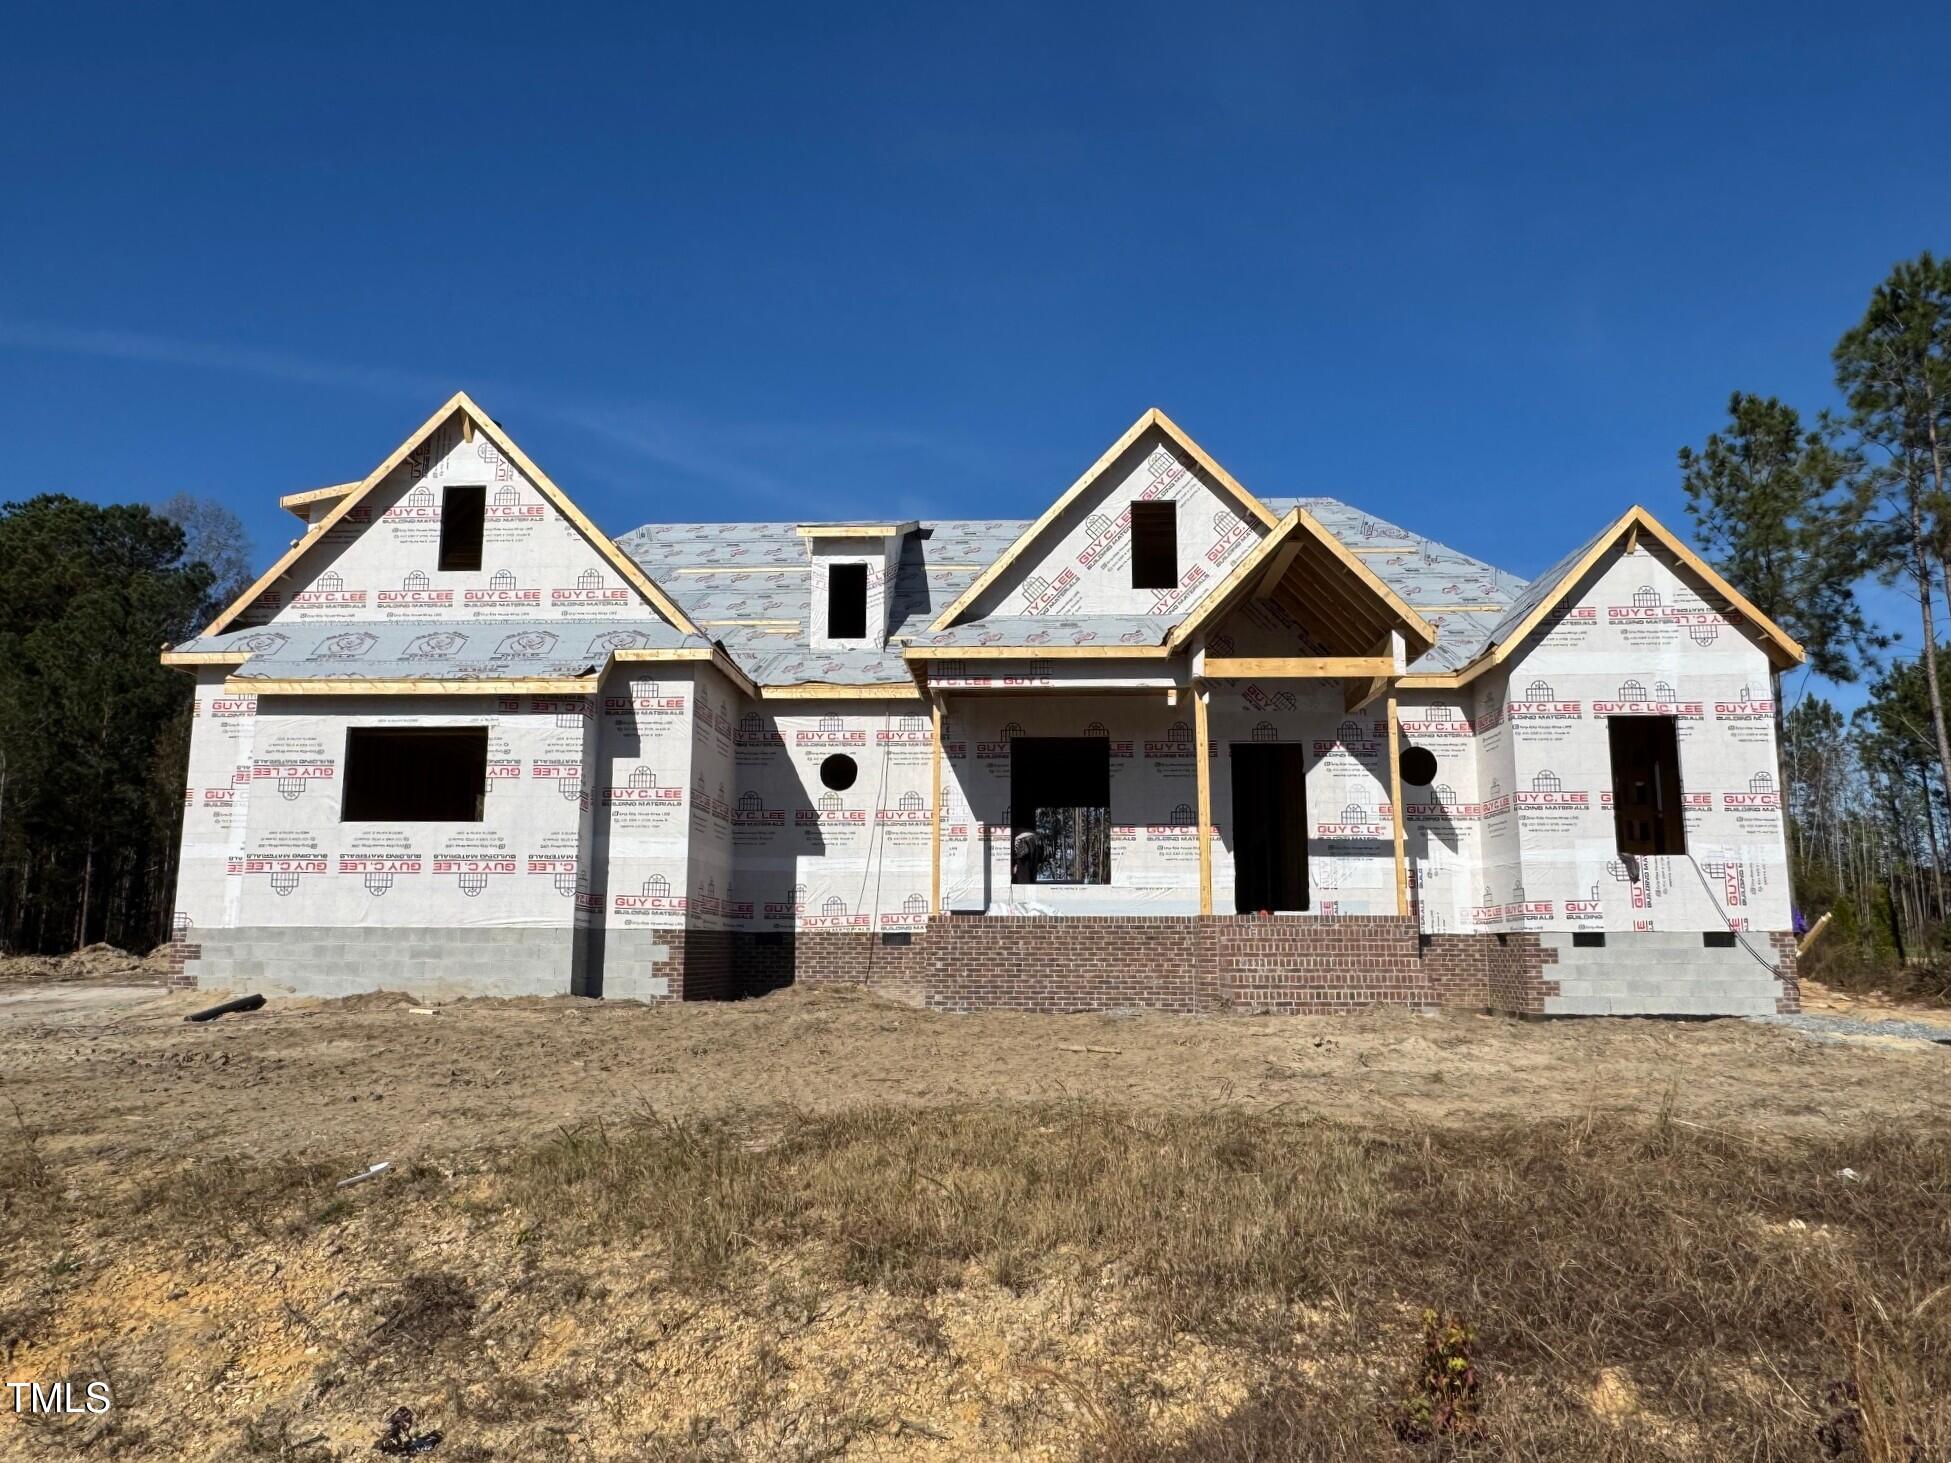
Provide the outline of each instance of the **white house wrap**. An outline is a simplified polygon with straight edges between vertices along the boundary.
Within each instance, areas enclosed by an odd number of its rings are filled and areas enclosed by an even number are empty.
[[[1264,998],[1272,968],[1303,1010],[1388,998],[1547,1011],[1771,1010],[1794,999],[1772,682],[1800,649],[1643,510],[1631,510],[1538,580],[1528,583],[1326,497],[1256,498],[1160,412],[1146,412],[1036,523],[651,524],[611,541],[467,398],[456,396],[363,480],[286,499],[307,534],[202,636],[165,654],[197,678],[175,931],[185,981],[330,993],[397,985],[425,994],[567,992],[661,998],[734,995],[794,978],[899,979],[938,1004],[1102,1005],[1053,945],[1047,986],[993,974],[984,939],[1037,917],[1114,922],[1120,941],[1182,940],[1201,1000]]]

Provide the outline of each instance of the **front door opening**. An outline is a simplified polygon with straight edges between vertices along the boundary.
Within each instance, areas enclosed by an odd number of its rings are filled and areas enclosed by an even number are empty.
[[[1309,906],[1307,861],[1308,831],[1305,795],[1305,762],[1303,745],[1293,743],[1233,743],[1231,749],[1236,912],[1304,912]]]

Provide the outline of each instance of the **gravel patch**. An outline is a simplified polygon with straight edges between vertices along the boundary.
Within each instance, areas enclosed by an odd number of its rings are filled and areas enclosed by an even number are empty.
[[[1871,1020],[1809,1014],[1756,1016],[1745,1018],[1754,1022],[1788,1027],[1816,1039],[1855,1036],[1883,1036],[1914,1039],[1941,1044],[1951,1044],[1951,1031],[1940,1025],[1902,1020]]]

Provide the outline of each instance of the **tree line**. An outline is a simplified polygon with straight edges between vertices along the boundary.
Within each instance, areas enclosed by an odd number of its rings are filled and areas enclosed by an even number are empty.
[[[1951,667],[1939,645],[1940,606],[1951,604],[1951,262],[1926,254],[1898,264],[1873,290],[1861,321],[1844,332],[1831,352],[1838,402],[1810,418],[1773,396],[1732,395],[1726,427],[1678,453],[1687,506],[1705,557],[1807,649],[1809,671],[1837,684],[1863,683],[1865,702],[1845,717],[1829,699],[1774,681],[1776,720],[1793,889],[1805,920],[1829,913],[1832,923],[1811,951],[1812,969],[1849,980],[1934,969],[1946,950],[1947,789],[1951,789],[1951,737],[1944,708]],[[1874,581],[1916,606],[1916,652],[1903,651],[1904,627],[1878,626],[1865,614],[1858,591]]]
[[[63,952],[100,940],[144,951],[166,939],[172,907],[193,698],[191,678],[159,664],[160,648],[190,638],[248,582],[250,548],[237,517],[217,505],[183,495],[159,506],[102,505],[53,494],[0,505],[0,950]]]

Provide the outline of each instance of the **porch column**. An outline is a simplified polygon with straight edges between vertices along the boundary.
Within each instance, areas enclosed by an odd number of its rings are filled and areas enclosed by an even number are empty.
[[[1397,697],[1392,693],[1387,702],[1389,781],[1391,796],[1393,843],[1396,891],[1396,908],[1399,916],[1407,916],[1410,911],[1406,860],[1400,758],[1399,714]]]
[[[1209,725],[1206,684],[1195,680],[1191,686],[1195,715],[1195,759],[1197,798],[1200,910],[1202,917],[1213,914],[1211,851],[1211,810]]]
[[[942,823],[944,702],[939,692],[931,695],[932,720],[931,875],[930,914],[936,917],[941,916],[941,839]]]

